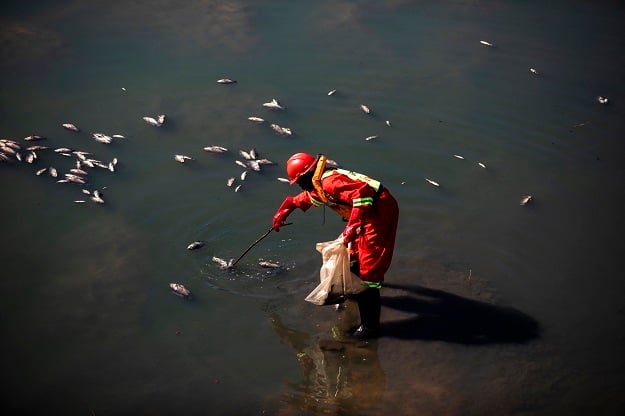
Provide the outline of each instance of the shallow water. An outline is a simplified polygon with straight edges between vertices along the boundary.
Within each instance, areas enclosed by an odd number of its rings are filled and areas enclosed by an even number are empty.
[[[33,163],[0,163],[2,235],[2,371],[10,381],[2,399],[14,413],[115,414],[458,414],[623,414],[625,290],[621,270],[623,256],[624,96],[625,7],[618,2],[586,3],[406,2],[323,1],[310,4],[276,1],[113,2],[10,2],[3,7],[0,113],[0,137],[54,147],[63,146],[88,151],[104,161],[119,159],[116,172],[99,169],[90,174],[88,188],[101,190],[107,203],[97,206],[73,184],[57,184],[51,176],[33,174],[42,167],[53,166],[65,173],[74,160],[45,149]],[[278,181],[292,152],[324,153],[345,166],[381,180],[399,200],[401,214],[395,256],[382,293],[385,337],[363,345],[333,340],[332,327],[347,328],[356,320],[351,303],[344,313],[306,303],[302,299],[315,287],[321,261],[314,243],[335,238],[344,225],[328,209],[292,213],[292,225],[264,239],[232,270],[221,270],[211,257],[235,258],[267,230],[280,200],[296,190]],[[253,149],[277,163],[239,179],[238,150]],[[282,137],[245,119],[253,114],[294,130],[294,137]],[[193,302],[175,297],[167,287],[171,281],[184,283],[195,295]],[[94,142],[93,132],[127,136],[109,145]],[[275,113],[260,105],[274,97],[288,108]],[[140,117],[168,115],[160,129],[146,124]],[[216,155],[202,150],[209,145],[224,145],[230,152]],[[260,259],[281,263],[279,270],[260,268]],[[194,239],[207,242],[199,251],[185,250]],[[65,131],[60,123],[77,123],[80,133]],[[186,154],[195,160],[177,164],[173,154]],[[233,86],[214,83],[223,76],[238,80]],[[22,140],[33,133],[47,137],[38,143]],[[519,200],[532,193],[534,203],[520,207]],[[374,111],[367,117],[357,107],[363,102]],[[598,94],[610,97],[608,106],[595,102]],[[234,176],[240,192],[225,185]],[[433,188],[424,177],[442,184]]]

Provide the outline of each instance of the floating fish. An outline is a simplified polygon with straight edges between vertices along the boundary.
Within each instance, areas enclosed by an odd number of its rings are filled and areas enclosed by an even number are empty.
[[[49,148],[47,146],[35,145],[34,146],[30,146],[26,148],[26,150],[31,151],[40,150],[44,150]]]
[[[243,150],[239,150],[239,154],[245,159],[247,160],[251,160],[254,159],[250,153]]]
[[[267,261],[262,261],[258,263],[261,267],[268,268],[280,268],[281,266],[279,264]]]
[[[36,173],[37,176],[39,176],[44,173],[49,169],[47,168],[41,168],[43,169],[39,169]]]
[[[170,283],[169,286],[172,291],[177,295],[183,298],[189,298],[191,297],[191,293],[184,285],[177,283]]]
[[[454,158],[455,157],[459,159],[463,159],[461,160],[465,159],[464,157],[460,155],[454,154]]]
[[[234,260],[235,259],[231,259],[228,261],[225,260],[215,256],[214,257],[213,255],[212,260],[221,266],[221,268],[229,268],[232,264]]]
[[[222,153],[227,152],[228,149],[224,147],[220,146],[206,146],[208,147],[204,147],[203,150],[214,153]]]
[[[487,46],[492,47],[496,46],[495,45],[489,42],[484,40],[480,40],[480,43]]]
[[[440,184],[430,179],[426,178],[425,179],[426,181],[435,186],[440,187]]]
[[[183,163],[187,160],[194,160],[190,157],[185,155],[176,154],[175,156],[174,154],[174,159],[179,162],[182,163]]]
[[[37,135],[31,135],[24,138],[25,141],[34,141],[41,140],[45,139],[45,137]]]
[[[326,94],[329,96],[330,96],[334,95],[337,91],[338,90],[334,89],[330,91]]]
[[[277,180],[284,183],[290,183],[290,180],[286,178],[280,177],[278,177]]]
[[[481,162],[476,163],[481,167],[485,169],[486,169],[486,165]]]
[[[536,75],[539,75],[539,73],[535,68],[531,68],[529,69],[530,71],[531,72]]]
[[[227,182],[227,186],[230,187],[234,184],[235,178],[233,177],[229,177],[231,178],[228,178]]]
[[[247,176],[248,171],[243,171],[240,176],[241,181],[244,181],[246,178],[246,174]]]
[[[240,191],[242,185],[240,184],[236,186],[234,190],[234,192],[239,192],[239,189]]]
[[[102,197],[93,195],[91,198],[92,201],[97,203],[100,204],[104,204],[104,201]]]
[[[608,103],[608,99],[607,97],[599,96],[598,98],[597,96],[597,101],[602,104],[606,104]]]
[[[78,168],[73,168],[75,169],[70,169],[70,172],[79,175],[85,175],[89,174],[87,172],[83,170]]]
[[[159,125],[161,125],[165,122],[166,116],[163,114],[161,114],[157,116],[157,123],[158,121]]]
[[[72,202],[77,203],[84,203],[87,201],[83,200],[75,200]]]
[[[263,123],[265,120],[262,118],[254,116],[250,116],[249,118],[248,116],[248,120],[258,123]]]
[[[530,195],[526,195],[528,196],[523,197],[520,202],[520,205],[525,205],[533,201],[534,199],[534,197]]]
[[[373,140],[378,138],[378,136],[376,135],[371,135],[373,136],[369,136],[364,139],[367,141]]]
[[[49,172],[50,176],[55,177],[59,176],[58,175],[57,170],[53,167],[49,167]]]
[[[59,153],[68,153],[72,151],[71,149],[65,147],[61,147],[53,150],[54,152]]]
[[[112,137],[102,133],[93,133],[92,135],[94,139],[98,142],[106,144],[108,144],[112,143],[113,139]]]
[[[198,249],[204,246],[206,242],[202,241],[194,241],[187,246],[187,250],[193,250]]]
[[[248,165],[243,162],[239,161],[240,160],[235,160],[235,163],[240,166],[247,169],[248,167]]]
[[[152,126],[160,127],[162,124],[164,120],[164,115],[162,121],[160,121],[160,115],[158,120],[152,117],[146,116],[145,116],[141,118]]]
[[[283,127],[277,124],[270,124],[270,126],[272,129],[273,130],[279,134],[284,135],[292,135],[292,130],[289,128]]]
[[[90,195],[91,195],[91,192],[90,191],[86,189],[83,189],[81,190],[83,194]]]
[[[370,108],[367,106],[363,104],[360,104],[360,109],[366,114],[370,114],[371,112]]]
[[[263,106],[271,109],[275,109],[284,110],[285,108],[274,98],[269,102],[267,102],[262,104]]]
[[[391,124],[389,120],[386,120],[385,123],[388,127],[391,127]]]
[[[216,82],[220,84],[232,84],[237,83],[237,81],[229,78],[221,78],[223,79],[218,79]]]
[[[80,130],[78,127],[71,123],[65,123],[61,126],[68,130],[76,132],[79,132]]]
[[[111,136],[114,138],[123,139],[125,139],[125,136],[120,134],[115,134]]]

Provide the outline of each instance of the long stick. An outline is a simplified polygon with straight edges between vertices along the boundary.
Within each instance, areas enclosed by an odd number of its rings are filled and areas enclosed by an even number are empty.
[[[273,225],[268,231],[259,238],[253,243],[235,260],[227,267],[229,268],[234,267],[244,255],[248,253],[252,248],[266,237],[274,230]],[[286,223],[281,226],[291,225],[293,223]]]

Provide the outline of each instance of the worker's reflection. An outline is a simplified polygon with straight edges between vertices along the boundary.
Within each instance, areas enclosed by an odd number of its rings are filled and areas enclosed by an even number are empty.
[[[284,393],[282,401],[286,405],[280,410],[280,415],[300,415],[304,412],[331,414],[355,414],[368,413],[382,404],[385,387],[385,376],[377,357],[377,341],[355,341],[344,338],[341,334],[348,328],[332,327],[332,333],[327,336],[315,337],[310,334],[290,328],[284,325],[278,315],[274,314],[272,318],[272,325],[281,340],[292,348],[302,366],[304,376],[302,381],[289,383],[290,390]],[[356,306],[349,306],[350,310]]]

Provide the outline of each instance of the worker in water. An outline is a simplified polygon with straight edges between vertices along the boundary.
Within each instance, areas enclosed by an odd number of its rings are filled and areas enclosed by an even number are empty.
[[[392,259],[398,222],[399,210],[396,200],[381,183],[362,174],[327,165],[327,158],[323,155],[316,156],[306,153],[296,153],[287,160],[286,169],[291,184],[297,183],[303,190],[299,195],[286,197],[273,217],[273,230],[278,231],[295,207],[305,211],[311,207],[326,205],[339,214],[347,223],[341,235],[344,243],[350,247],[350,268],[365,284],[368,288],[354,297],[357,303],[360,316],[360,324],[352,334],[356,338],[370,338],[380,336],[380,314],[381,310],[380,289]]]

